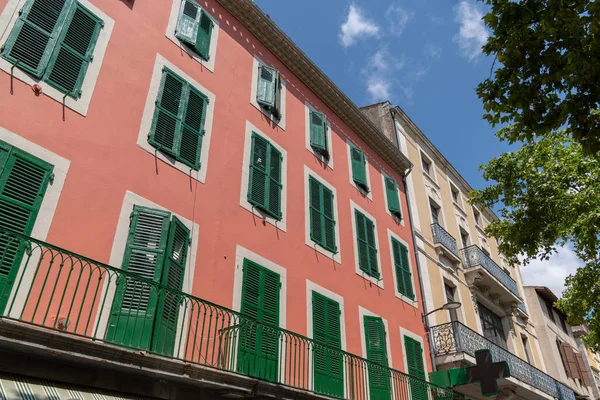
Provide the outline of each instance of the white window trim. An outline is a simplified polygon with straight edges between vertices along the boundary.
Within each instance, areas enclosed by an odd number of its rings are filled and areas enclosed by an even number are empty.
[[[459,189],[457,185],[448,177],[448,183],[450,191],[450,196],[451,200],[453,203],[459,210],[464,211],[463,206],[464,202],[462,197],[462,193]],[[454,191],[458,192],[457,201],[454,201],[452,193]]]
[[[219,21],[208,12],[208,8],[200,5],[200,1],[196,0],[196,2],[206,13],[210,18],[214,24],[211,36],[209,51],[209,60],[205,61],[189,47],[183,44],[175,35],[182,0],[173,0],[173,2],[166,32],[166,37],[174,43],[189,56],[198,62],[207,69],[212,72],[214,72],[219,31]]]
[[[168,165],[180,171],[201,183],[205,183],[208,167],[209,152],[212,133],[214,115],[216,96],[160,54],[157,54],[147,97],[144,109],[137,141],[138,147],[156,157]],[[174,158],[159,151],[149,143],[148,137],[152,127],[152,122],[155,110],[157,98],[161,83],[163,67],[167,67],[174,72],[207,97],[209,101],[207,107],[204,127],[205,133],[202,140],[202,147],[200,157],[200,171],[195,171],[183,163],[174,159]]]
[[[413,265],[412,260],[411,248],[408,243],[388,228],[387,230],[388,234],[388,241],[389,245],[390,257],[392,268],[394,280],[393,284],[394,290],[396,297],[413,307],[418,309],[418,305],[417,288],[418,282],[414,279],[419,275]],[[392,238],[396,240],[406,246],[409,252],[408,261],[409,259],[409,265],[411,272],[413,291],[415,294],[415,299],[413,300],[405,296],[398,291],[397,284],[398,279],[395,266],[394,261],[393,247],[391,242]]]
[[[124,198],[117,224],[109,261],[109,265],[115,268],[121,269],[126,249],[130,226],[130,217],[135,205],[171,212],[172,216],[176,216],[190,231],[191,239],[188,258],[187,258],[182,289],[182,293],[192,294],[192,288],[195,272],[199,238],[199,225],[192,221],[135,193],[127,191]],[[94,332],[98,332],[96,337],[101,338],[105,336],[110,318],[111,306],[105,306],[101,313],[97,318],[94,328]],[[177,357],[183,357],[185,352],[185,346],[179,346],[179,342],[180,338],[185,338],[188,327],[188,321],[184,319],[183,304],[180,309],[177,325],[178,330],[182,329],[183,333],[176,336],[175,349],[180,349]],[[116,288],[116,282],[112,282],[105,282],[102,289],[103,297],[98,304],[112,305]],[[109,284],[109,288],[104,287]]]
[[[281,119],[277,120],[272,113],[269,112],[259,105],[256,98],[257,97],[258,75],[258,69],[260,64],[264,64],[268,66],[272,66],[264,62],[256,55],[254,55],[253,59],[250,103],[282,130],[286,131],[286,97],[287,99],[286,81],[281,76],[281,85],[282,83],[281,92]]]
[[[70,166],[70,161],[4,128],[0,126],[0,140],[1,140],[17,148],[53,165],[54,179],[49,183],[32,230],[31,237],[45,242],[51,226]],[[18,318],[25,305],[29,289],[23,286],[17,293],[17,285],[13,285],[7,304],[12,304],[10,316]],[[26,268],[27,264],[35,266],[39,262],[39,257],[38,253],[34,253],[28,262],[25,256],[15,278],[15,282],[28,282],[32,283],[35,272],[35,268]]]
[[[329,159],[327,159],[320,154],[314,151],[314,150],[310,144],[310,112],[313,111],[322,112],[315,108],[306,101],[305,104],[305,146],[308,151],[316,157],[318,161],[332,170],[334,169],[333,151],[332,140],[332,129],[330,120],[327,117],[327,124],[328,128],[326,134],[326,138],[329,155]],[[321,113],[324,115],[326,113]]]
[[[305,165],[304,168],[304,184],[305,224],[305,244],[312,249],[313,249],[324,255],[339,264],[342,262],[341,255],[340,241],[339,224],[339,215],[336,189],[328,182]],[[333,192],[333,207],[335,223],[335,241],[337,249],[337,253],[334,254],[330,251],[322,247],[311,239],[310,234],[310,214],[309,177],[312,177],[321,183]]]
[[[382,171],[381,174],[382,180],[383,196],[385,204],[385,210],[388,215],[398,224],[405,227],[404,217],[406,214],[406,210],[401,206],[403,205],[400,188],[401,181],[400,183],[395,179],[391,177]],[[392,214],[389,210],[389,206],[387,196],[386,178],[392,179],[396,182],[397,188],[397,192],[399,200],[401,211],[402,218],[396,217],[398,216]]]
[[[360,148],[348,139],[347,142],[347,153],[349,176],[349,181],[351,185],[359,191],[361,195],[369,199],[369,200],[373,200],[372,194],[373,190],[371,183],[369,163],[368,159],[366,155],[363,150],[365,162],[365,166],[367,186],[369,187],[369,191],[367,192],[356,184],[353,179],[352,160],[351,155],[351,151],[352,147]]]
[[[421,346],[423,350],[422,355],[424,369],[425,375],[425,380],[428,381],[429,379],[427,371],[428,371],[427,361],[426,357],[427,349],[424,344],[423,337],[408,330],[400,326],[400,331],[401,343],[402,347],[404,371],[408,374],[408,367],[407,356],[406,358],[407,353],[404,341],[404,337],[407,336],[419,342],[420,342]]]
[[[378,231],[376,219],[370,214],[351,200],[350,201],[350,206],[352,226],[355,267],[355,271],[357,275],[379,287],[379,288],[384,289],[383,274],[383,270],[381,262],[381,247],[378,238]],[[377,261],[380,274],[380,280],[366,274],[360,269],[359,262],[357,240],[355,210],[359,211],[373,222],[375,239],[377,250]]]
[[[433,183],[439,187],[437,180],[437,177],[435,169],[435,164],[432,158],[425,154],[425,153],[420,147],[418,148],[419,152],[419,158],[421,162],[420,168],[421,168],[424,175],[430,179]],[[428,172],[423,168],[422,164],[424,159],[430,166],[430,172]]]
[[[384,326],[385,333],[386,347],[388,362],[388,368],[393,368],[392,355],[390,344],[391,341],[389,328],[387,319],[384,318],[379,315],[372,312],[361,306],[358,306],[359,312],[361,343],[362,357],[367,360],[367,353],[365,337],[364,322],[364,317],[368,316],[381,318]],[[365,388],[370,387],[366,383]],[[368,380],[368,375],[365,379]]]
[[[250,122],[246,120],[246,129],[244,141],[244,146],[240,199],[240,206],[250,212],[255,216],[265,220],[266,222],[285,232],[287,227],[287,153],[285,149],[274,141],[271,137],[260,130]],[[251,147],[252,141],[252,132],[255,132],[269,141],[275,148],[281,152],[283,158],[282,163],[281,179],[282,181],[281,204],[282,220],[278,220],[258,209],[249,202],[247,197],[249,184],[250,170]]]
[[[47,83],[36,78],[23,71],[18,67],[14,67],[14,77],[19,80],[29,85],[39,84],[44,94],[62,104],[64,97],[65,106],[79,114],[86,116],[109,42],[114,25],[114,20],[87,0],[77,0],[81,5],[87,8],[98,17],[104,21],[104,26],[100,31],[94,51],[94,57],[88,66],[81,89],[81,98],[75,99],[65,95]],[[3,46],[10,35],[19,16],[19,11],[25,4],[28,0],[9,0],[0,17],[0,32],[3,32],[0,38],[0,44]],[[11,75],[12,64],[7,60],[0,58],[0,69]]]

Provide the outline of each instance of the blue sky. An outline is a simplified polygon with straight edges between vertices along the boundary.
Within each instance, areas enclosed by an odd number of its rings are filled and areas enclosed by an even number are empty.
[[[481,54],[481,47],[486,41],[489,34],[481,19],[486,11],[483,4],[474,0],[317,0],[290,1],[282,0],[254,0],[359,107],[386,99],[400,106],[474,188],[482,188],[485,184],[478,167],[510,148],[508,144],[499,142],[494,135],[495,130],[482,119],[483,107],[475,92],[476,85],[489,76],[493,60]],[[564,287],[564,279],[580,265],[571,248],[564,246],[548,261],[536,260],[522,270],[525,283],[549,286],[559,297]]]

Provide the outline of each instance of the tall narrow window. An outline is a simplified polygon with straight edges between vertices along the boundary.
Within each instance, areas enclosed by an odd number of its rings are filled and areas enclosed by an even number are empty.
[[[463,248],[465,248],[469,246],[470,244],[469,234],[464,231],[461,228],[460,233],[460,235]]]
[[[431,161],[429,161],[422,153],[421,155],[421,159],[423,171],[430,175],[431,175],[432,171],[431,165]]]
[[[104,24],[102,20],[77,1],[63,0],[28,0],[20,12],[19,17],[6,42],[2,51],[2,56],[12,64],[73,98],[80,98],[82,85],[89,64],[92,60],[95,46],[100,32]]]
[[[532,361],[529,348],[528,339],[526,336],[521,336],[523,348],[525,353],[526,359],[528,363],[533,365],[532,362]]]
[[[176,37],[189,47],[205,61],[209,61],[210,45],[214,23],[208,14],[194,0],[183,0],[181,4],[176,31],[175,32]]]
[[[397,182],[393,179],[389,177],[385,176],[385,187],[388,210],[390,211],[390,213],[398,218],[402,218]]]
[[[473,208],[473,213],[475,221],[475,222],[477,225],[481,225],[481,217],[480,212]]]
[[[446,296],[446,301],[447,303],[454,302],[456,301],[455,296],[455,294],[456,288],[449,285],[450,284],[444,283],[445,294]],[[448,310],[450,318],[450,321],[453,322],[458,321],[458,317],[456,309],[452,309]]]
[[[398,292],[403,295],[413,300],[415,297],[414,293],[412,275],[409,260],[408,249],[404,244],[393,238],[391,239],[393,258],[394,266],[396,273],[396,283]]]
[[[426,376],[423,360],[423,349],[420,342],[408,336],[404,335],[404,345],[406,354],[405,355],[407,361],[411,398],[413,400],[428,400],[427,392],[427,388],[424,383]],[[419,380],[411,378],[413,377],[421,379]]]
[[[355,184],[362,189],[366,191],[370,191],[369,190],[367,179],[366,162],[364,154],[361,150],[356,147],[351,145],[350,152],[352,171],[352,177]]]
[[[433,224],[434,223],[438,224],[440,223],[439,221],[440,209],[430,198],[430,211]]]
[[[459,205],[460,205],[460,197],[459,192],[456,188],[452,187],[451,188],[451,192],[453,201]]]
[[[309,176],[310,226],[310,233],[311,239],[322,247],[334,253],[338,252],[337,251],[335,232],[334,197],[330,189],[314,178]]]
[[[378,317],[364,316],[364,327],[367,359],[370,363],[368,365],[369,390],[371,399],[390,399],[390,376],[388,366],[386,339],[385,331],[382,319]]]
[[[368,275],[378,279],[380,276],[377,259],[377,248],[375,236],[375,225],[371,220],[359,211],[355,209],[355,221],[357,237],[357,241],[359,268]]]
[[[281,117],[281,92],[282,86],[280,73],[275,69],[264,64],[260,64],[258,73],[257,94],[257,103],[266,110],[270,112],[278,121]]]
[[[549,318],[552,322],[556,323],[556,321],[554,315],[553,306],[551,302],[543,299],[541,301],[544,303],[546,308],[547,314]]]
[[[314,110],[310,110],[309,114],[310,134],[310,144],[314,151],[322,155],[325,159],[329,159],[329,154],[327,138],[327,133],[328,127],[327,120],[324,114],[321,113]]]
[[[316,344],[314,352],[314,386],[315,392],[335,397],[343,397],[344,391],[343,357],[341,351],[341,344],[340,307],[338,303],[314,291],[312,292],[313,318],[313,338]]]
[[[280,151],[267,140],[261,136],[253,132],[252,139],[250,162],[250,172],[248,190],[248,200],[251,204],[278,220],[282,218],[281,204],[282,180],[282,155]]]
[[[478,303],[478,308],[484,337],[502,348],[506,349],[506,338],[501,318],[480,303]]]

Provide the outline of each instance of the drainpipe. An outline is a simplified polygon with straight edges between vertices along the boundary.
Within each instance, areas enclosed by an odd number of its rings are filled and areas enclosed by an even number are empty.
[[[421,293],[421,300],[423,312],[423,315],[428,312],[427,302],[426,301],[423,281],[422,277],[416,238],[413,222],[410,202],[409,197],[409,188],[406,180],[407,176],[412,172],[413,165],[403,174],[402,179],[406,195],[408,216],[412,235],[415,259],[416,261],[417,274]],[[422,319],[425,326],[429,345],[429,352],[432,369],[432,371],[436,371],[434,348],[426,319]],[[399,135],[396,124],[395,109],[391,106],[390,112],[397,140],[399,140]]]

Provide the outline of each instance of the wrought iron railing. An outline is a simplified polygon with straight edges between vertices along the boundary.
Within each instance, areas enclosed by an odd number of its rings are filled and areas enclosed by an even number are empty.
[[[0,229],[0,273],[12,265],[19,269],[13,284],[0,285],[0,299],[7,293],[8,301],[0,302],[0,317],[133,349],[248,376],[331,397],[352,399],[387,398],[422,400],[452,400],[463,397],[452,391],[333,347],[322,345],[309,338],[275,326],[260,323],[237,312],[202,299],[169,288],[126,271],[109,266],[41,241]],[[160,317],[155,314],[157,309],[162,310]]]
[[[431,342],[436,356],[458,353],[465,353],[474,357],[476,349],[490,349],[494,362],[505,361],[509,364],[511,376],[560,400],[575,400],[574,392],[564,385],[532,365],[489,340],[459,322],[453,322],[430,327]]]
[[[458,258],[460,257],[456,239],[439,224],[434,222],[432,225],[432,230],[434,242],[442,244],[445,247],[453,254]]]

